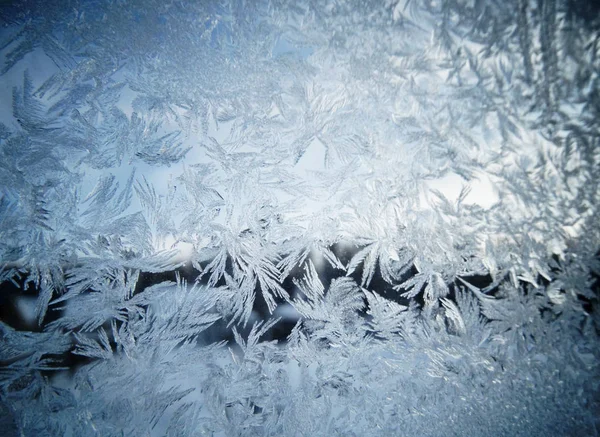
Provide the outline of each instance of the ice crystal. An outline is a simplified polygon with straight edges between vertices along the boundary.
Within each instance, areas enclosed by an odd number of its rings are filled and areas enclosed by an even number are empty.
[[[587,1],[561,0],[209,1],[22,1],[0,5],[0,416],[6,435],[127,436],[283,436],[598,435],[600,322],[598,306],[600,227],[597,220],[600,197],[600,16]]]

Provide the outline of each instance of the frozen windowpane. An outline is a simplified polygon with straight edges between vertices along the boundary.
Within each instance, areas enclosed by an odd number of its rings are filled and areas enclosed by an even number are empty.
[[[325,1],[70,1],[24,0],[0,5],[0,425],[9,435],[40,436],[283,436],[598,435],[600,402],[599,369],[600,199],[600,15],[590,2],[549,0]]]

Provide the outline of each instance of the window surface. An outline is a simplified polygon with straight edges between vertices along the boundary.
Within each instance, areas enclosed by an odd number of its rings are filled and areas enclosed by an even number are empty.
[[[0,418],[8,436],[304,436],[598,435],[599,394],[600,146],[600,15],[590,2],[573,0],[321,1],[22,0],[0,5]]]

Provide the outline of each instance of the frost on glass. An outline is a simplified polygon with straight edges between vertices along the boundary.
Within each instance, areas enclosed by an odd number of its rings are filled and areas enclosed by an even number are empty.
[[[10,436],[266,436],[598,435],[600,400],[598,279],[600,274],[598,208],[600,197],[600,15],[585,1],[218,1],[23,1],[0,5],[0,427]]]

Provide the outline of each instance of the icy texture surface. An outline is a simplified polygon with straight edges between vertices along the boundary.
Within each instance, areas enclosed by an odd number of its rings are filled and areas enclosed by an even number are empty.
[[[0,330],[0,427],[15,436],[380,436],[599,435],[599,311],[598,307],[600,164],[600,19],[584,0],[326,1],[39,1],[8,2],[0,6],[0,251],[3,313]],[[275,335],[284,324],[295,325],[284,340]],[[18,310],[23,323],[9,317]]]

